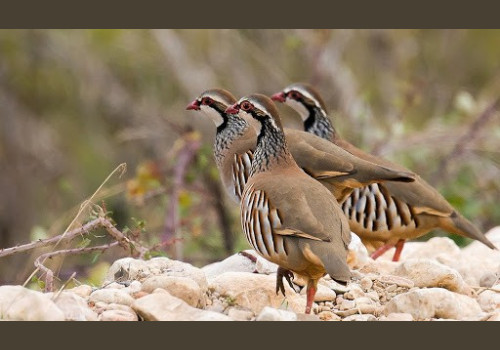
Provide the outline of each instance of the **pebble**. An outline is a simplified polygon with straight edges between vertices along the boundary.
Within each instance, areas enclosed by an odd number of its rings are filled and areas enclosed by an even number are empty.
[[[99,321],[138,321],[138,317],[136,313],[122,310],[115,309],[113,310],[106,310],[102,312],[99,316]]]
[[[202,291],[199,285],[192,279],[185,277],[176,277],[165,275],[155,275],[157,276],[152,276],[144,280],[142,284],[142,291],[149,293],[153,292],[155,289],[160,288],[167,290],[170,294],[183,300],[190,305],[194,307],[198,306],[203,307],[204,303],[202,297]]]
[[[318,316],[319,318],[324,321],[340,321],[341,319],[342,318],[331,311],[323,311],[318,314]]]
[[[383,316],[378,319],[381,321],[412,321],[414,320],[412,315],[408,313],[391,313],[386,316]]]
[[[108,304],[112,303],[119,304],[123,304],[129,306],[131,306],[135,299],[125,292],[118,289],[100,289],[93,292],[89,297],[88,301],[95,304],[99,302],[107,303]]]
[[[373,285],[373,280],[372,282],[371,278],[364,276],[359,282],[360,287],[366,292],[367,292],[371,289]]]
[[[370,314],[357,314],[349,316],[348,316],[343,319],[343,321],[377,321],[377,318],[374,316]]]
[[[297,320],[297,316],[294,312],[283,310],[273,308],[269,307],[265,306],[267,307],[264,307],[256,318],[256,321],[295,321]]]
[[[253,312],[249,310],[245,310],[234,308],[230,308],[227,313],[228,317],[236,321],[246,321],[251,320],[254,316]]]

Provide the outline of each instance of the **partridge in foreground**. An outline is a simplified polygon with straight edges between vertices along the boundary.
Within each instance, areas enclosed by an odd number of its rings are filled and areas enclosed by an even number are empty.
[[[409,183],[388,182],[384,183],[374,183],[362,188],[355,189],[343,203],[342,208],[349,221],[351,230],[357,234],[368,248],[373,251],[372,258],[376,259],[395,245],[396,249],[392,260],[398,262],[405,240],[420,237],[432,230],[437,228],[477,240],[495,250],[494,245],[470,222],[452,207],[438,191],[417,175],[415,182]],[[273,95],[272,100],[284,102],[298,112],[303,120],[304,130],[328,140],[356,156],[376,164],[403,171],[409,170],[385,159],[366,153],[340,137],[333,126],[327,114],[324,102],[317,91],[308,84],[291,84],[280,92]]]
[[[373,164],[356,157],[329,142],[304,131],[285,129],[285,133],[292,155],[301,168],[308,174],[318,180],[330,190],[339,202],[346,198],[354,188],[361,187],[375,182],[388,181],[414,181],[414,174],[404,171],[397,171]],[[225,109],[237,101],[230,92],[222,89],[212,89],[204,92],[187,107],[188,110],[198,110],[203,112],[212,119],[217,127],[214,148],[215,160],[220,173],[223,184],[232,199],[239,203],[245,185],[249,175],[254,152],[257,142],[257,135],[254,128],[244,119],[238,115],[226,113]]]
[[[351,274],[346,262],[348,245],[350,241],[350,232],[347,220],[336,200],[326,188],[308,175],[298,166],[289,150],[277,110],[272,101],[264,95],[255,94],[243,98],[226,110],[227,113],[245,115],[258,121],[258,136],[249,178],[243,193],[240,206],[242,227],[247,240],[261,256],[279,265],[282,270],[295,272],[307,278],[307,296],[306,313],[310,313],[317,288],[318,280],[327,273],[335,280],[343,282],[349,281]]]

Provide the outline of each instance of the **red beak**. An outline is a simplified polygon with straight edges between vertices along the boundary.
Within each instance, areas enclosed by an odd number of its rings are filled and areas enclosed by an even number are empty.
[[[228,107],[225,111],[225,113],[232,114],[238,114],[239,110],[239,107],[237,103],[236,103],[232,106]]]
[[[195,100],[189,104],[186,108],[186,110],[200,110],[199,102],[196,100]]]
[[[284,103],[286,100],[286,96],[284,92],[279,92],[271,96],[271,99],[275,101],[278,101]]]

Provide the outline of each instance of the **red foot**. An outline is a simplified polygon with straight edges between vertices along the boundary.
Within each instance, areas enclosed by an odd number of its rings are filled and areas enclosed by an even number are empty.
[[[400,257],[401,254],[405,243],[405,240],[401,239],[396,243],[395,248],[396,246],[396,250],[393,257],[392,261],[396,262],[399,261]]]
[[[310,314],[312,308],[313,300],[314,302],[314,297],[316,293],[317,288],[314,286],[313,286],[311,282],[308,282],[307,289],[307,294],[306,292],[307,297],[307,301],[305,313],[308,314]]]
[[[384,245],[371,254],[371,258],[375,260],[386,252],[393,247],[397,248],[396,249],[392,261],[396,262],[399,261],[405,242],[405,240],[401,239],[394,245],[392,244],[388,244]]]
[[[394,246],[392,245],[386,244],[379,248],[374,252],[371,254],[371,258],[375,260],[382,255],[388,250]]]

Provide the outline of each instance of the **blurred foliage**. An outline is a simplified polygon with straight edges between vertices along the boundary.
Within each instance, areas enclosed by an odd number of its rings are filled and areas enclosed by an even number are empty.
[[[184,260],[201,265],[227,256],[216,200],[224,200],[235,241],[233,251],[248,248],[240,229],[238,209],[227,197],[216,198],[206,179],[219,179],[211,151],[215,129],[212,123],[199,114],[185,111],[185,106],[205,89],[218,86],[228,89],[238,96],[254,92],[270,94],[297,80],[315,84],[323,95],[339,133],[363,149],[374,152],[407,166],[435,185],[454,206],[484,231],[500,223],[499,197],[500,127],[498,110],[467,145],[462,153],[447,162],[446,170],[440,167],[480,115],[500,94],[500,31],[496,30],[0,30],[0,247],[8,247],[34,239],[60,234],[75,215],[81,202],[91,194],[118,164],[126,162],[130,171],[121,178],[114,178],[99,194],[97,204],[103,202],[120,229],[139,230],[141,237],[152,245],[159,243],[163,232],[176,153],[176,143],[185,129],[191,128],[200,134],[203,144],[187,171],[179,197],[180,233]],[[92,254],[69,259],[61,266],[90,276],[88,280],[98,283],[100,266],[127,253],[115,248],[96,259]],[[23,281],[31,273],[33,257],[17,256],[0,262],[0,283]],[[285,125],[300,128],[299,117],[285,106],[279,106]],[[22,268],[12,270],[10,262],[18,262]],[[454,237],[462,245],[469,241]],[[161,249],[151,254],[163,254]]]

